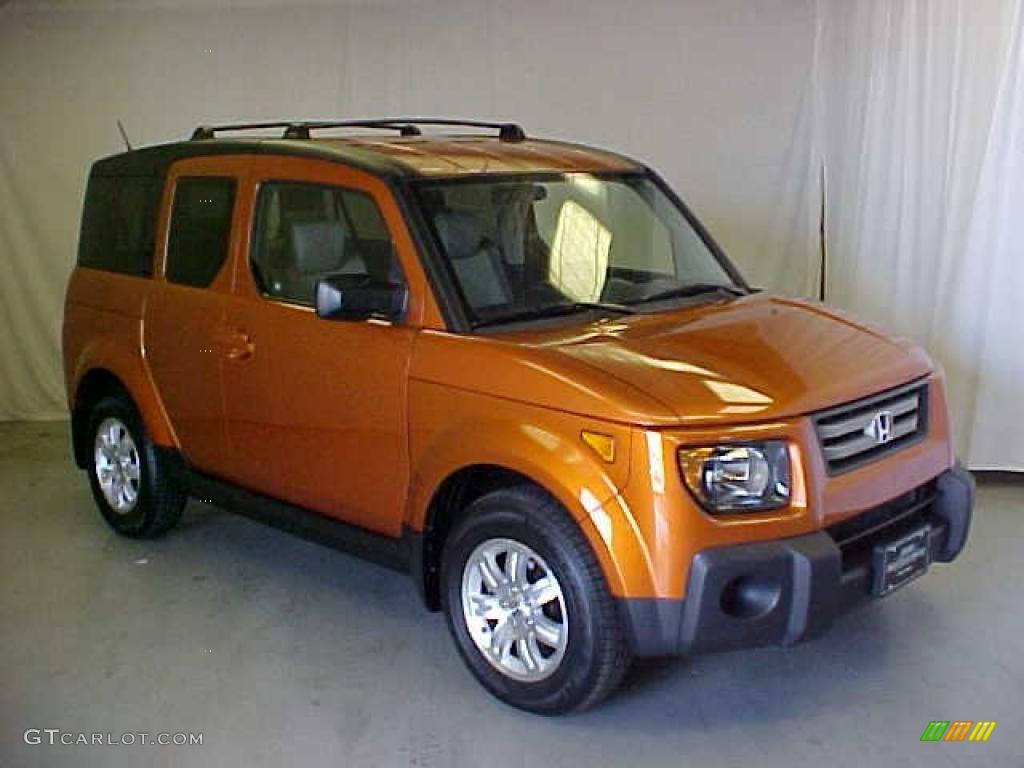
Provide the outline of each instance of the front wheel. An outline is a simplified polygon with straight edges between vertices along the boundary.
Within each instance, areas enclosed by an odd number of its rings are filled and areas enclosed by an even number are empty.
[[[491,693],[515,707],[543,714],[557,714],[592,707],[615,689],[628,668],[630,656],[614,604],[591,548],[575,523],[555,500],[539,489],[525,486],[497,490],[475,501],[446,543],[442,567],[443,600],[449,627],[460,652],[473,674]]]

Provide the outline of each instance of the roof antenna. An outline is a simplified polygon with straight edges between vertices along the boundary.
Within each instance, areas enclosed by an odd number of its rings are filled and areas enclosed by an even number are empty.
[[[123,124],[119,118],[116,122],[117,122],[117,126],[128,151],[132,151],[133,148],[130,142]]]

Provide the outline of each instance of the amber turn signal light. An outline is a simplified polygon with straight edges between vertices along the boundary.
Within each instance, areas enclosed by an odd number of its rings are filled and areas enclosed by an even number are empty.
[[[583,430],[581,433],[581,439],[587,445],[604,461],[608,463],[613,463],[615,458],[615,441],[614,437],[600,433]]]

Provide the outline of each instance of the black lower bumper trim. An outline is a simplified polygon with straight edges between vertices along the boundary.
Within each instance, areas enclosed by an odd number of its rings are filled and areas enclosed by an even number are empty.
[[[941,475],[936,481],[937,497],[933,510],[934,519],[944,522],[948,528],[948,532],[939,551],[935,554],[934,559],[939,562],[951,562],[960,554],[965,546],[971,522],[974,502],[975,486],[974,479],[967,470],[959,464],[951,470]]]
[[[872,579],[870,558],[862,556],[874,543],[888,540],[912,526],[927,524],[930,528],[930,546],[932,562],[950,562],[962,551],[970,525],[974,485],[971,476],[960,465],[940,475],[927,489],[927,504],[916,494],[908,507],[886,510],[892,521],[889,525],[877,523],[878,511],[874,509],[870,532],[848,545],[825,530],[797,537],[711,549],[698,553],[692,562],[685,600],[620,599],[621,612],[630,632],[634,653],[639,656],[677,655],[776,644],[787,645],[822,633],[830,627],[839,611],[870,595]]]

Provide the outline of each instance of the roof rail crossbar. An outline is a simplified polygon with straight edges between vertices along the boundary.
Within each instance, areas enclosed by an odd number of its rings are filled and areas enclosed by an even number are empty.
[[[444,118],[399,117],[401,118],[385,118],[376,120],[360,121],[364,125],[372,124],[380,127],[415,126],[437,126],[470,127],[498,129],[499,137],[502,141],[516,142],[525,140],[527,136],[523,128],[518,123]],[[311,127],[317,127],[311,123]]]
[[[390,119],[363,119],[359,120],[319,121],[311,121],[295,124],[295,128],[304,135],[290,135],[286,132],[285,138],[309,138],[309,131],[314,130],[336,128],[371,128],[389,130],[397,130],[403,136],[417,136],[422,134],[419,128],[407,121]]]
[[[194,141],[211,139],[215,137],[215,134],[223,131],[250,130],[277,128],[287,128],[295,124],[290,122],[274,121],[276,122],[262,122],[216,125],[200,125],[193,132],[190,139]]]
[[[362,127],[398,130],[403,135],[419,135],[419,131],[415,126],[398,124],[392,121],[382,120],[353,120],[349,121],[280,121],[198,126],[190,136],[193,141],[213,139],[217,133],[228,131],[239,131],[284,128],[282,138],[301,139],[310,139],[309,129],[314,128],[343,127]]]
[[[497,129],[499,140],[510,142],[518,142],[526,139],[526,134],[522,127],[515,123],[504,123],[487,121],[440,118],[381,118],[379,119],[327,121],[282,121],[216,125],[203,125],[196,128],[190,137],[193,141],[213,139],[217,133],[224,131],[239,131],[278,128],[284,128],[283,138],[300,139],[310,139],[310,130],[352,127],[370,128],[399,131],[402,136],[416,136],[421,134],[419,125],[488,128]]]
[[[472,127],[498,129],[500,140],[512,142],[524,141],[527,137],[524,129],[518,123],[444,118],[396,118],[393,122],[414,125],[452,126],[457,127]]]

